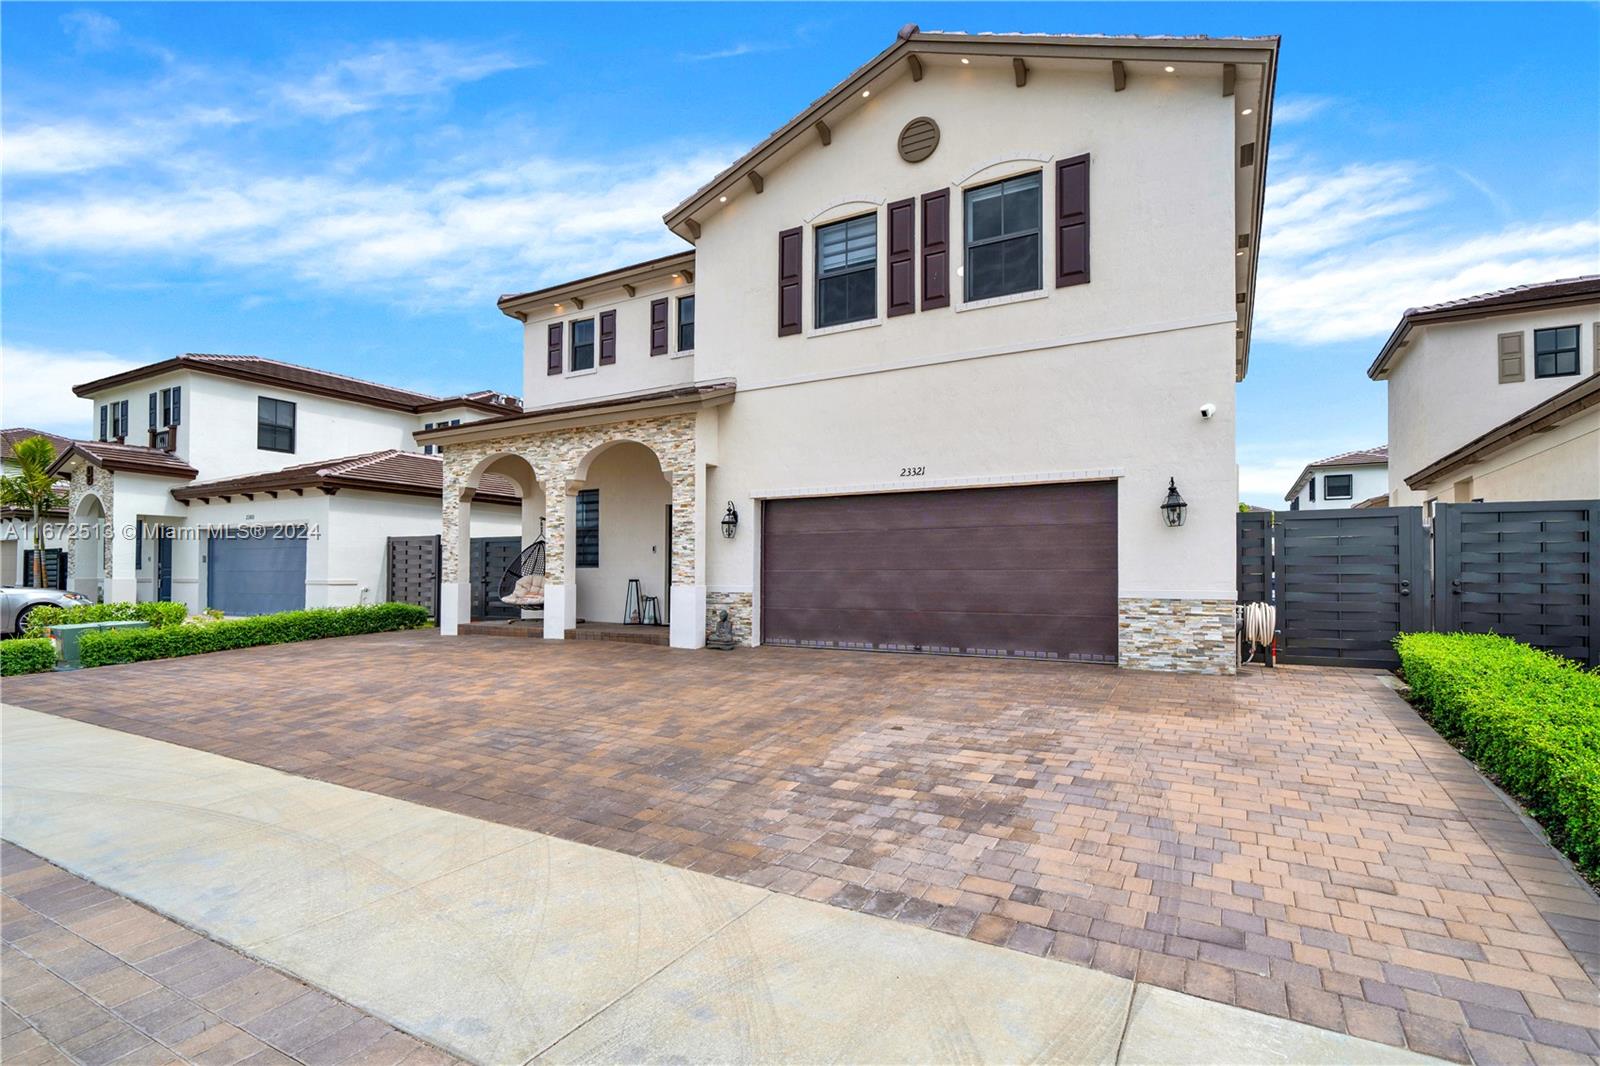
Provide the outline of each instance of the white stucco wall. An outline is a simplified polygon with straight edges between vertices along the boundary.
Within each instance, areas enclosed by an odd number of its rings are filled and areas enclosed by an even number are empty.
[[[678,299],[695,294],[696,284],[669,269],[635,284],[636,296],[628,297],[620,285],[602,297],[587,298],[581,310],[566,301],[557,309],[548,305],[530,314],[523,329],[524,403],[528,408],[688,383],[696,380],[694,350],[681,351],[678,344]],[[571,322],[592,318],[596,325],[595,369],[585,371],[571,371]],[[660,298],[668,298],[668,354],[650,356],[650,304]],[[599,315],[607,310],[617,311],[617,358],[615,364],[599,366]],[[547,374],[548,326],[559,322],[563,330],[563,374]],[[704,312],[696,301],[696,348],[702,343],[699,322]]]
[[[1316,467],[1312,469],[1311,480],[1315,482],[1316,500],[1310,499],[1311,489],[1309,483],[1302,486],[1289,506],[1296,502],[1298,510],[1336,509],[1349,508],[1372,497],[1387,495],[1389,490],[1388,469],[1384,464],[1358,467]],[[1351,474],[1353,490],[1349,498],[1327,500],[1325,476],[1330,475]]]
[[[1418,495],[1423,499],[1447,502],[1564,500],[1600,498],[1600,408],[1591,410],[1549,431],[1533,435],[1509,447],[1420,488]]]
[[[640,578],[643,595],[659,597],[662,612],[668,611],[668,562],[669,538],[667,510],[671,494],[654,454],[639,444],[625,443],[609,449],[594,460],[584,487],[599,490],[599,567],[573,567],[578,590],[577,616],[590,621],[623,622],[628,580]],[[474,506],[474,531],[478,528]]]
[[[708,587],[749,592],[758,581],[754,521],[731,542],[716,535],[715,523],[728,499],[753,518],[755,495],[976,484],[1005,479],[1114,476],[1120,480],[1119,584],[1122,597],[1232,597],[1236,474],[1234,444],[1234,106],[1211,79],[1138,80],[1113,94],[1102,70],[1074,72],[1040,66],[1025,89],[959,68],[931,66],[920,84],[903,77],[835,128],[829,148],[809,139],[799,153],[767,176],[763,195],[744,191],[706,221],[697,252],[700,331],[697,377],[737,379],[738,398],[721,412],[720,447],[705,506]],[[962,310],[962,188],[1032,170],[1044,170],[1043,294],[1033,300]],[[886,203],[942,187],[951,189],[953,307],[886,319]],[[879,215],[878,320],[862,328],[813,336],[814,226],[876,208]],[[1054,160],[1091,153],[1091,283],[1054,288]],[[777,234],[806,225],[802,335],[777,337]],[[930,160],[908,165],[894,149],[901,126],[921,114],[939,122],[943,140]],[[1171,476],[1191,505],[1185,528],[1168,529],[1158,510]],[[925,467],[922,478],[899,478],[902,467]],[[1204,403],[1217,404],[1216,418],[1201,420]]]
[[[1600,319],[1600,303],[1522,314],[1435,324],[1413,329],[1411,342],[1388,374],[1389,490],[1393,505],[1414,505],[1422,502],[1426,494],[1407,489],[1405,479],[1459,447],[1573,385],[1596,370],[1594,346],[1595,322]],[[1579,376],[1535,378],[1533,330],[1570,325],[1579,325]],[[1516,331],[1524,332],[1525,380],[1501,385],[1498,379],[1498,335]]]

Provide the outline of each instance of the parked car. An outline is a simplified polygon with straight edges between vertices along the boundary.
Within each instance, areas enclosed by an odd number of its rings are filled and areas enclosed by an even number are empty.
[[[27,617],[34,608],[43,605],[64,607],[83,606],[94,602],[78,593],[53,589],[24,587],[0,587],[0,634],[21,636],[25,630]]]

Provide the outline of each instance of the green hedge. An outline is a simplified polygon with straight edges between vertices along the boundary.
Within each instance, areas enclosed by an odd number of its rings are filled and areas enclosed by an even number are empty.
[[[41,638],[19,638],[0,642],[0,675],[8,676],[41,672],[53,670],[56,663],[56,650],[52,641]]]
[[[140,630],[108,631],[85,634],[79,644],[82,666],[90,667],[191,655],[231,649],[388,631],[421,628],[428,624],[427,609],[409,604],[388,603],[370,606],[303,610],[231,620]]]
[[[1550,832],[1552,838],[1589,878],[1600,878],[1600,674],[1501,636],[1421,633],[1400,636],[1395,642],[1413,695],[1439,733],[1457,742],[1465,754],[1521,799]]]
[[[48,605],[34,607],[27,615],[26,636],[43,637],[45,628],[55,625],[134,620],[144,621],[154,628],[182,624],[187,616],[187,608],[183,603],[158,602],[128,603],[124,601],[62,608]]]

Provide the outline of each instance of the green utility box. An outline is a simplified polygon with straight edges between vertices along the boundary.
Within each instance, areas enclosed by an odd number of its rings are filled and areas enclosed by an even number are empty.
[[[134,629],[149,628],[145,621],[110,621],[76,624],[66,624],[47,627],[46,635],[56,646],[59,669],[77,669],[81,667],[80,652],[80,640],[85,633],[115,629]]]

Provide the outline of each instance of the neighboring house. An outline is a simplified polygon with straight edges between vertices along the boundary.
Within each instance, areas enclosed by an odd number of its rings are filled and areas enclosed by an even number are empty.
[[[269,359],[246,356],[187,354],[77,386],[73,392],[92,401],[91,439],[69,442],[55,467],[69,482],[73,543],[70,564],[72,588],[86,595],[112,600],[172,600],[238,614],[383,601],[387,538],[439,534],[442,461],[414,443],[413,431],[520,411],[518,399],[487,392],[440,398]],[[517,498],[507,485],[497,497],[491,485],[474,536],[518,535]]]
[[[36,540],[31,509],[0,508],[0,584],[7,586],[31,586],[35,584],[32,554]],[[45,585],[66,589],[67,512],[64,508],[46,512],[41,516],[45,534]],[[0,429],[0,470],[9,477],[20,470],[13,459],[13,448],[18,441],[41,436],[51,441],[59,456],[71,442],[67,438],[25,427]],[[63,484],[60,488],[64,499],[67,486]]]
[[[524,323],[527,410],[417,436],[445,450],[444,633],[469,612],[461,569],[474,494],[486,472],[513,478],[525,494],[527,521],[548,520],[545,635],[559,639],[586,622],[623,621],[630,580],[661,602],[675,647],[699,647],[726,609],[738,640],[757,643],[1057,658],[1223,672],[1235,669],[1235,383],[1246,370],[1277,40],[924,33],[907,26],[897,40],[665,216],[692,251],[499,300],[500,310]],[[1161,508],[1172,484],[1188,505],[1186,525],[1170,527]]]
[[[1406,311],[1367,373],[1388,386],[1390,468],[1389,499],[1394,506],[1444,502],[1588,499],[1600,497],[1600,382],[1595,348],[1600,338],[1600,274],[1497,291]]]
[[[1343,453],[1325,458],[1309,464],[1304,468],[1284,498],[1292,510],[1336,509],[1370,506],[1373,496],[1386,496],[1388,485],[1387,446]]]

